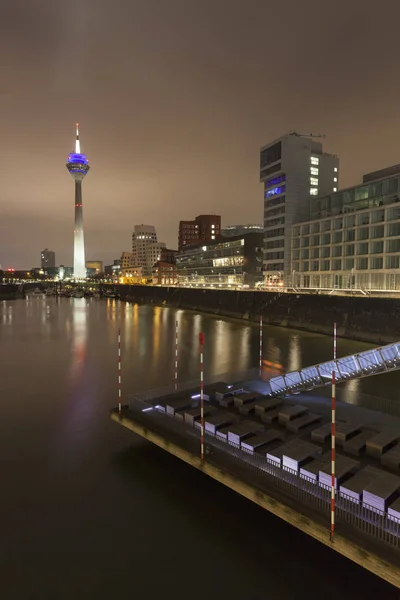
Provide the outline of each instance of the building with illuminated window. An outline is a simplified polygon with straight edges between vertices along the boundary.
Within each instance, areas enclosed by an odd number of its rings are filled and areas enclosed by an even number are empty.
[[[153,267],[153,272],[152,279],[153,285],[164,285],[162,286],[176,285],[178,281],[176,268],[176,264],[160,260]]]
[[[141,224],[141,225],[134,225],[134,231],[132,235],[132,262],[135,267],[141,267],[144,276],[150,278],[152,275],[152,267],[160,258],[162,249],[166,247],[165,243],[159,242],[157,240],[156,230],[154,226]]]
[[[292,283],[293,288],[360,290],[364,292],[400,290],[400,164],[392,167],[364,175],[362,184],[320,197],[310,199],[310,218],[294,225],[292,229]]]
[[[291,227],[295,222],[309,218],[309,197],[328,194],[337,191],[339,184],[339,160],[337,156],[325,153],[321,143],[313,140],[312,135],[308,136],[292,132],[262,147],[260,153],[260,180],[264,185],[264,261],[265,279],[267,284],[290,285],[291,253]]]
[[[200,243],[207,243],[218,239],[221,229],[221,215],[200,215],[191,221],[180,221],[179,225],[178,240],[178,250],[181,251],[187,247],[196,245]]]
[[[56,267],[55,260],[55,252],[46,248],[46,249],[42,250],[41,253],[41,268],[46,274],[48,271],[48,269],[53,269]]]
[[[263,233],[251,233],[246,235],[208,243],[208,244],[189,247],[176,255],[176,265],[178,280],[180,285],[188,286],[193,285],[198,286],[221,287],[252,286],[263,280],[262,265],[262,253]]]

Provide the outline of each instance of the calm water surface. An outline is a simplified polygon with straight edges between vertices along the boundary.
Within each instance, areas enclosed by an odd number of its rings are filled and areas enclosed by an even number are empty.
[[[351,598],[362,592],[364,598],[399,598],[393,588],[211,480],[109,421],[108,410],[116,404],[116,344],[118,327],[122,332],[123,372],[123,394],[173,383],[174,326],[177,318],[180,324],[180,375],[183,380],[198,377],[197,339],[200,331],[206,332],[205,371],[214,374],[257,366],[258,354],[258,326],[170,309],[99,300],[30,298],[22,301],[0,303],[0,399],[1,533],[0,537],[1,599],[14,600],[141,598],[244,598],[251,594],[263,599]],[[278,328],[265,328],[265,359],[291,369],[331,358],[332,339]],[[348,385],[354,402],[362,391],[396,399],[400,381],[397,373]],[[339,341],[339,355],[368,348],[365,344]]]

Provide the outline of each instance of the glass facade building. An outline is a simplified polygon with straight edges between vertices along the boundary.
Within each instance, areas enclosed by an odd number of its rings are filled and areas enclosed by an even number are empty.
[[[310,199],[310,219],[292,226],[292,286],[295,288],[359,290],[366,292],[400,290],[400,165],[364,176],[362,184],[325,196]]]
[[[312,137],[294,133],[283,136],[260,149],[260,179],[264,187],[264,259],[265,281],[267,285],[289,286],[291,274],[291,227],[295,223],[309,218],[309,199],[315,196],[337,191],[339,174],[338,170],[339,162],[337,156],[325,153],[321,143],[314,141]]]
[[[262,255],[263,233],[252,233],[242,236],[234,237],[226,240],[188,248],[176,255],[176,264],[178,280],[181,285],[201,285],[213,287],[238,286],[253,286],[263,279],[262,268]]]

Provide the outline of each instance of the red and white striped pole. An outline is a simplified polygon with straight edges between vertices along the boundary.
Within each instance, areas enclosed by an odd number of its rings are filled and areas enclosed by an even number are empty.
[[[262,372],[262,368],[263,348],[263,323],[262,314],[260,314],[260,329],[259,333],[260,339],[260,346],[259,351],[260,349],[259,358],[259,374],[261,378]]]
[[[201,459],[202,465],[204,462],[204,360],[203,355],[204,337],[204,333],[199,333],[200,355],[200,394],[201,426]]]
[[[335,525],[335,418],[336,402],[335,379],[335,370],[332,373],[332,406],[331,429],[331,440],[332,444],[331,449],[331,472],[332,476],[331,487],[331,525],[330,538],[332,543],[334,541]]]
[[[118,403],[119,415],[121,415],[122,405],[122,399],[121,378],[121,337],[120,330],[118,330]]]
[[[175,336],[175,375],[174,373],[175,381],[175,391],[179,390],[178,389],[178,321],[176,321]]]
[[[336,360],[337,354],[337,326],[335,322],[334,324],[334,356],[333,356],[335,361]]]

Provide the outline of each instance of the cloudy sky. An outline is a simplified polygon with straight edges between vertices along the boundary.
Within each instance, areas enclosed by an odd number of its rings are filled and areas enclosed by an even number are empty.
[[[72,264],[74,185],[64,165],[68,154],[73,149],[75,121],[80,121],[82,148],[89,158],[92,169],[84,181],[84,211],[87,258],[109,262],[130,248],[131,231],[135,223],[155,224],[159,239],[176,248],[178,219],[189,219],[200,213],[221,213],[224,224],[262,222],[262,188],[258,181],[259,147],[291,130],[326,134],[325,150],[341,156],[341,187],[357,183],[363,173],[400,162],[400,84],[399,1],[317,0],[88,0],[0,0],[0,263],[3,267],[28,268],[38,265],[43,246],[56,250],[57,263]]]

